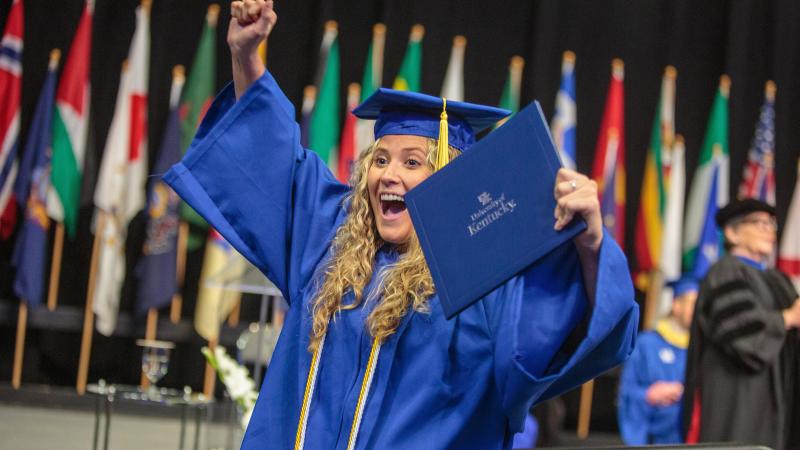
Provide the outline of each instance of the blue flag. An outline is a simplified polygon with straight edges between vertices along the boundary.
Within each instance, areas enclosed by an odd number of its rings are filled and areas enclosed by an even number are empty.
[[[139,280],[138,297],[136,312],[140,314],[152,308],[158,309],[169,304],[173,296],[177,291],[177,240],[179,224],[179,199],[176,193],[162,181],[161,176],[175,163],[181,159],[181,134],[178,101],[183,84],[182,78],[176,78],[173,82],[171,96],[171,107],[158,155],[153,171],[155,175],[150,178],[148,185],[146,210],[149,216],[146,231],[146,238],[143,247],[143,255],[138,264],[136,275]]]
[[[21,168],[14,186],[15,194],[21,206],[25,206],[24,221],[15,244],[12,261],[17,270],[13,285],[15,295],[26,301],[31,308],[38,306],[43,302],[46,258],[49,226],[49,218],[46,212],[46,201],[50,180],[52,150],[51,145],[51,125],[54,102],[57,64],[51,63],[36,108],[24,150]]]
[[[715,158],[712,176],[711,190],[709,194],[703,226],[693,269],[692,271],[694,278],[700,280],[704,278],[710,266],[718,260],[721,252],[721,243],[720,234],[716,226],[715,218],[718,208],[717,202],[718,190],[718,180],[721,163],[720,158]]]

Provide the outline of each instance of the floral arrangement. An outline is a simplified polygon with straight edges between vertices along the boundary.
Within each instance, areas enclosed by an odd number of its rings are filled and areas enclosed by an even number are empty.
[[[214,368],[219,378],[225,387],[229,395],[236,403],[242,412],[241,423],[242,430],[246,429],[253,411],[258,395],[254,381],[249,375],[247,368],[239,364],[227,354],[226,350],[221,346],[216,346],[213,351],[208,347],[203,347],[201,351],[210,365]]]

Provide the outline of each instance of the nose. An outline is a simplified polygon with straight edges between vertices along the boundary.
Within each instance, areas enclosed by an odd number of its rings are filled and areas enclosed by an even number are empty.
[[[386,166],[383,171],[381,175],[380,181],[385,185],[389,185],[396,184],[400,182],[399,171],[397,164],[393,161]]]

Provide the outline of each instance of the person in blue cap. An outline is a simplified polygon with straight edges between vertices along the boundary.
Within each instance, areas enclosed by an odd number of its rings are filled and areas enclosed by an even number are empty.
[[[689,331],[699,288],[697,281],[691,277],[686,276],[670,284],[673,298],[669,315],[659,320],[654,329],[640,333],[637,339],[636,347],[624,367],[620,381],[618,400],[618,422],[623,442],[628,445],[667,444],[683,442],[681,430],[680,402],[684,389],[684,380]]]
[[[554,189],[558,204],[553,227],[562,228],[577,213],[585,219],[588,229],[450,320],[445,319],[403,199],[405,194],[460,152],[468,151],[476,133],[510,113],[504,110],[381,89],[355,112],[362,117],[376,117],[375,142],[355,163],[350,185],[340,184],[313,151],[302,148],[293,107],[257,55],[257,45],[268,36],[277,19],[271,0],[232,1],[228,41],[232,52],[234,83],[223,90],[210,108],[186,156],[164,176],[168,183],[239,251],[269,277],[291,305],[242,444],[242,449],[449,449],[510,449],[531,404],[577,386],[623,361],[632,349],[638,320],[627,263],[618,246],[603,233],[595,183],[576,172],[560,171]]]

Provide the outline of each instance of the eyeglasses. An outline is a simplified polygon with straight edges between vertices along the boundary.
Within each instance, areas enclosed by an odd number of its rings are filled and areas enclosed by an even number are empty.
[[[766,219],[760,218],[758,219],[749,219],[740,221],[739,223],[752,224],[762,231],[773,232],[777,230],[777,222],[774,218]]]

